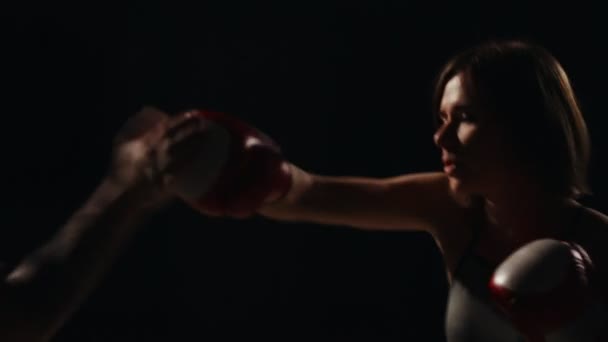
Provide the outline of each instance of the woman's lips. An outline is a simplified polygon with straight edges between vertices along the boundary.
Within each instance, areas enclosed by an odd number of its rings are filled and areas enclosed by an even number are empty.
[[[456,165],[452,163],[453,164],[444,164],[444,169],[443,167],[444,172],[448,175],[453,175],[455,173],[456,169]]]
[[[457,170],[458,166],[458,164],[455,160],[446,158],[442,160],[444,166],[443,168],[444,172],[448,175],[454,175]]]

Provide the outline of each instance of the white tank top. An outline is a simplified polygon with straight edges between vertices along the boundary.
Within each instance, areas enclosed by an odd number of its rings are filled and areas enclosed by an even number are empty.
[[[525,342],[526,340],[508,320],[491,298],[488,285],[490,279],[497,265],[493,265],[473,252],[483,226],[479,224],[473,228],[473,237],[470,244],[455,271],[449,291],[445,322],[446,336],[448,342],[479,342],[483,341],[504,342]],[[599,303],[589,308],[579,320],[580,324],[573,324],[571,329],[562,331],[554,335],[547,336],[546,341],[597,341],[596,337],[591,337],[581,331],[590,330],[597,331],[597,327],[606,324],[607,316],[603,304]],[[563,237],[573,238],[573,230],[578,224],[584,210],[581,206],[567,232],[563,232]]]
[[[524,342],[525,340],[491,301],[487,285],[493,272],[494,268],[478,257],[469,253],[463,257],[455,273],[449,292],[445,325],[447,342],[475,342],[479,341],[510,342]]]

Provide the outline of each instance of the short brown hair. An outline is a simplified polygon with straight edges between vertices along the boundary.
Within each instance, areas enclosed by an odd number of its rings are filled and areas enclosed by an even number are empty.
[[[586,124],[568,77],[561,65],[553,55],[544,48],[535,44],[517,40],[509,41],[490,41],[463,51],[449,60],[441,70],[435,83],[435,88],[432,103],[434,116],[438,116],[441,100],[446,83],[453,77],[462,72],[474,97],[481,107],[498,115],[513,138],[513,150],[538,173],[539,181],[546,186],[547,190],[562,195],[574,197],[591,193],[586,179],[590,155],[590,140]],[[526,121],[525,125],[515,124],[518,119]]]

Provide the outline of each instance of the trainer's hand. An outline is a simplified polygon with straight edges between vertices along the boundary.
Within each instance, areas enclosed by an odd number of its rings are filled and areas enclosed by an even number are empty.
[[[289,165],[282,156],[280,149],[269,137],[253,127],[231,116],[221,113],[202,110],[193,110],[181,114],[170,126],[158,149],[157,160],[157,169],[161,175],[162,183],[196,209],[208,215],[215,216],[219,215],[240,218],[252,216],[262,204],[279,199],[288,191],[291,185],[291,174]]]
[[[127,121],[116,134],[113,141],[112,157],[107,178],[118,187],[130,191],[136,191],[141,194],[141,200],[150,205],[155,205],[169,198],[169,194],[164,191],[155,171],[155,156],[159,145],[166,133],[171,121],[170,117],[161,111],[151,107],[144,107]]]

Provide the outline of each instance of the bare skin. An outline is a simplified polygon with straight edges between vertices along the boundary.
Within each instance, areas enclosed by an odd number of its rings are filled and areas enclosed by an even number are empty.
[[[450,279],[472,236],[472,226],[480,221],[485,226],[476,252],[491,262],[496,264],[525,243],[541,237],[559,238],[573,222],[579,203],[572,199],[555,197],[543,192],[535,178],[520,165],[516,155],[510,150],[509,138],[492,115],[477,108],[465,85],[463,77],[459,73],[446,84],[440,108],[442,122],[434,137],[446,167],[443,172],[412,174],[380,179],[357,177],[333,177],[313,174],[294,167],[294,186],[288,195],[281,201],[267,205],[260,210],[260,214],[271,218],[288,221],[302,221],[372,230],[405,230],[424,231],[432,234],[443,255],[447,273]],[[607,270],[606,254],[601,247],[608,241],[608,217],[597,211],[585,208],[581,219],[574,229],[576,241],[586,248],[600,270]],[[481,199],[481,208],[471,207],[465,200],[473,195]],[[603,279],[606,272],[601,271]]]

